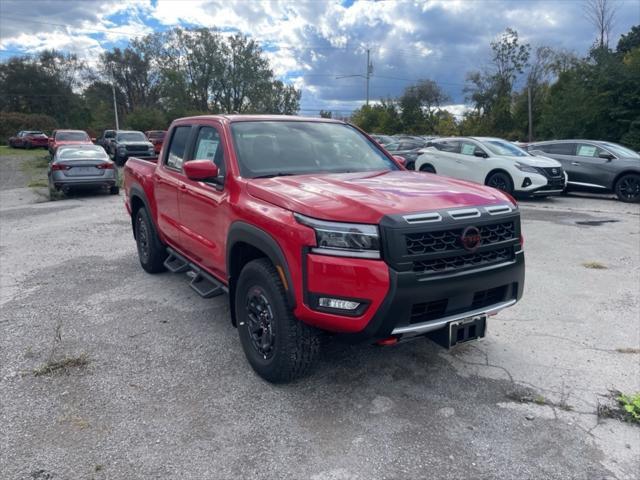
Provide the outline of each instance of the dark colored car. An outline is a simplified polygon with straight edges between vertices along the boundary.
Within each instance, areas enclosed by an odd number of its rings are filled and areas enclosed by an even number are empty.
[[[159,154],[163,144],[166,133],[166,130],[152,130],[147,132],[146,130],[145,135],[150,142],[154,145],[155,153]]]
[[[116,135],[116,130],[108,129],[103,132],[101,136],[96,139],[95,144],[101,146],[107,152],[109,152],[109,147],[111,140],[112,142]]]
[[[405,160],[405,167],[410,170],[415,170],[415,162],[420,154],[420,150],[425,147],[426,143],[422,140],[418,140],[414,138],[405,137],[399,140],[396,138],[394,142],[384,145],[385,149],[395,156],[402,156]]]
[[[28,149],[35,148],[48,148],[48,137],[44,132],[35,130],[29,131],[19,131],[15,136],[9,138],[9,146],[13,148],[24,148]]]
[[[154,146],[147,138],[143,132],[139,131],[130,131],[118,130],[114,139],[109,144],[109,154],[116,164],[120,166],[124,164],[130,156],[143,157],[153,157],[157,156]]]
[[[619,200],[630,203],[640,203],[640,154],[621,145],[604,141],[582,140],[556,140],[527,144],[527,150],[531,153],[548,157],[555,159],[561,163],[568,176],[567,190],[599,192],[614,192]]]
[[[215,115],[179,119],[172,123],[159,158],[150,160],[131,158],[124,167],[126,201],[141,266],[150,274],[166,270],[189,275],[191,287],[205,299],[228,292],[232,325],[236,326],[245,355],[255,371],[269,381],[285,382],[303,374],[313,362],[325,333],[348,341],[392,345],[405,340],[427,336],[445,347],[484,337],[487,317],[516,303],[523,293],[525,268],[518,207],[508,195],[494,188],[439,176],[407,171],[381,146],[353,126],[334,120],[291,116]]]

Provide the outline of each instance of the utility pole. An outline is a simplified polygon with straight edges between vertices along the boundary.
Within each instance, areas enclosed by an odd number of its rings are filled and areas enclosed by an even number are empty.
[[[528,102],[528,142],[532,142],[533,140],[533,136],[532,113],[532,97],[531,84],[529,81],[527,86]]]
[[[115,118],[115,124],[116,130],[119,130],[119,121],[118,116],[117,105],[115,89],[115,79],[113,70],[113,66],[111,70],[112,75],[111,84],[112,87],[113,103]]]
[[[369,104],[369,85],[370,77],[373,71],[373,67],[370,61],[370,49],[367,49],[367,59],[366,76],[365,74],[366,82],[366,106],[370,105]]]

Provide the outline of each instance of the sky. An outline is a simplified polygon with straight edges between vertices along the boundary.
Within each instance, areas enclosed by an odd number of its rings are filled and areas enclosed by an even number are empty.
[[[345,116],[365,102],[366,55],[369,50],[373,71],[370,81],[371,100],[400,96],[405,87],[423,78],[435,80],[450,97],[449,109],[458,115],[463,111],[465,102],[463,88],[467,72],[482,69],[490,59],[490,42],[508,27],[518,30],[522,42],[572,51],[581,56],[586,54],[596,37],[595,30],[585,16],[585,0],[430,0],[414,1],[314,0],[226,0],[0,0],[0,60],[49,48],[75,53],[95,65],[100,53],[116,46],[124,47],[132,38],[178,26],[200,26],[216,28],[224,32],[240,32],[252,37],[262,45],[276,75],[284,81],[302,90],[301,114],[314,115],[324,108]],[[640,22],[640,0],[612,0],[616,11],[611,46],[615,47],[619,36]]]

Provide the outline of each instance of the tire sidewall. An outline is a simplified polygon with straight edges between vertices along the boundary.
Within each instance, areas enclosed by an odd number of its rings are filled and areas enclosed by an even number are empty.
[[[502,172],[494,172],[487,180],[487,185],[489,185],[491,179],[497,176],[499,176],[503,177],[507,184],[508,188],[507,190],[502,190],[495,187],[491,187],[505,192],[511,195],[514,193],[514,183],[510,176],[510,175],[507,174]]]
[[[627,203],[636,203],[640,202],[640,195],[634,199],[629,199],[623,196],[619,190],[621,182],[628,177],[635,177],[640,183],[640,175],[631,173],[632,174],[626,174],[619,178],[616,183],[615,188],[615,193],[618,200]]]
[[[156,273],[164,270],[163,263],[164,262],[163,247],[157,236],[154,226],[151,221],[148,213],[145,208],[140,208],[137,212],[134,220],[134,224],[136,240],[136,245],[140,262],[143,269],[149,273]],[[141,250],[140,234],[143,223],[146,235],[148,250],[146,257]]]

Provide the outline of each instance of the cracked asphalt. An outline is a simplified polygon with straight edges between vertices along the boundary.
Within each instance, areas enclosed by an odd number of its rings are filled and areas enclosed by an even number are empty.
[[[48,203],[40,192],[23,188],[24,179],[8,171],[19,167],[20,159],[0,156],[0,478],[13,479],[255,478],[260,479],[539,479],[636,479],[640,470],[640,427],[617,420],[597,417],[598,404],[607,403],[611,391],[640,392],[640,206],[621,204],[608,197],[576,196],[521,202],[527,267],[525,296],[518,305],[490,319],[488,337],[448,352],[424,339],[387,348],[327,344],[312,375],[295,383],[277,387],[260,380],[245,362],[234,327],[230,325],[227,298],[199,299],[182,275],[148,275],[140,268],[122,197],[85,195]],[[89,365],[37,377],[32,372],[51,359],[75,358],[85,353]],[[583,266],[595,262],[606,268],[594,269]]]

